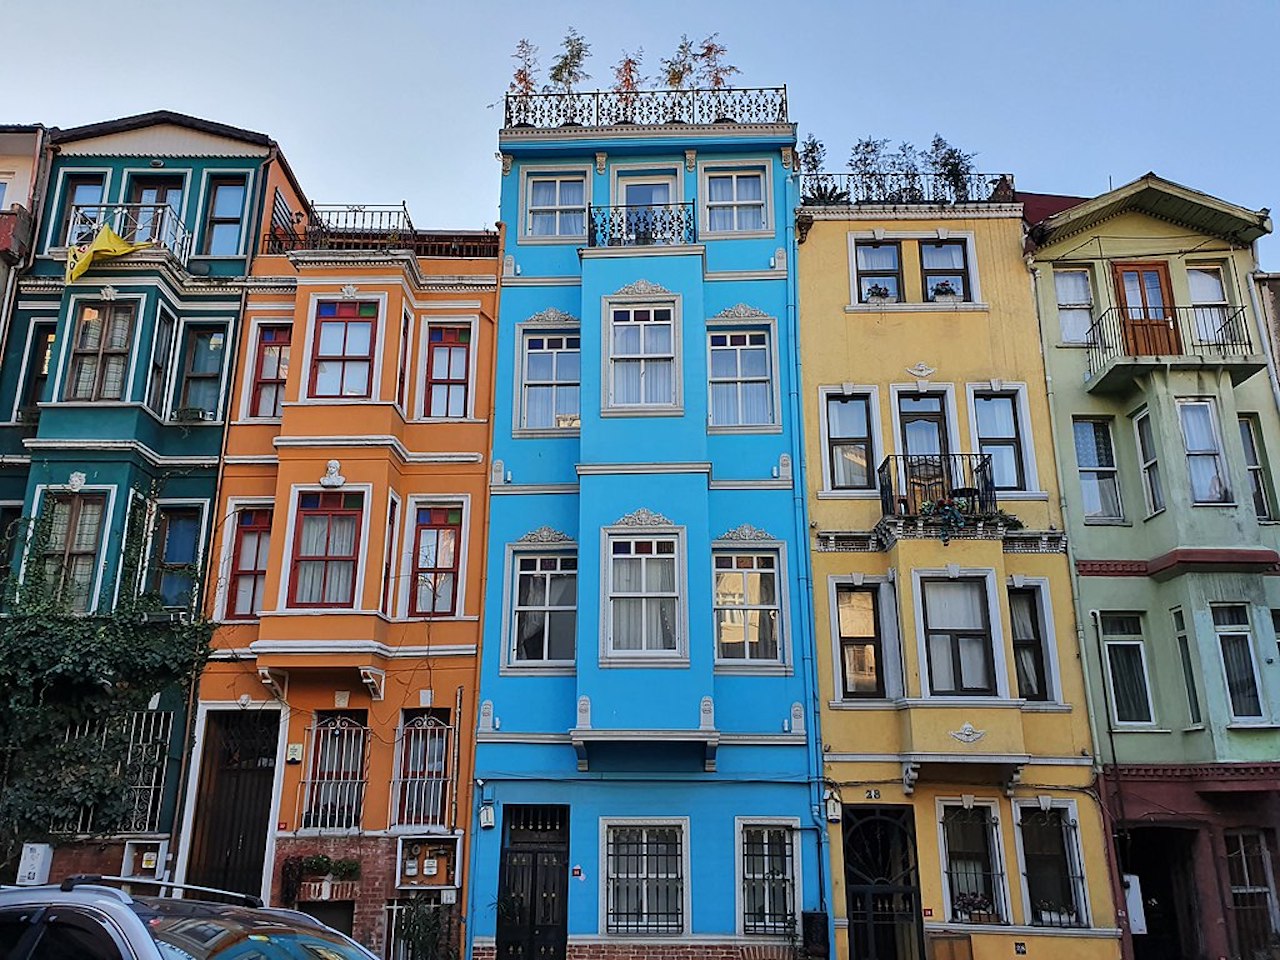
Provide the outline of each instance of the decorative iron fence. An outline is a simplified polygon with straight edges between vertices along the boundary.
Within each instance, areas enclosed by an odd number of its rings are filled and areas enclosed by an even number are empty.
[[[393,782],[392,824],[441,827],[446,825],[455,782],[449,768],[450,748],[454,731],[453,727],[434,717],[418,715],[401,727],[397,775]]]
[[[1246,308],[1221,305],[1164,307],[1112,307],[1101,314],[1090,326],[1088,367],[1091,378],[1117,357],[1209,355],[1222,357],[1245,356],[1254,353]]]
[[[930,517],[950,508],[964,516],[982,516],[994,513],[997,507],[997,497],[993,481],[991,456],[986,454],[932,454],[928,455],[895,455],[886,457],[878,469],[878,482],[884,516],[913,517]]]
[[[360,826],[367,773],[369,730],[365,724],[351,717],[340,715],[323,717],[307,732],[310,744],[311,766],[303,785],[305,796],[302,822],[303,828],[326,829],[348,829]]]
[[[695,202],[642,205],[588,206],[588,245],[593,247],[670,245],[692,244],[696,242]]]
[[[952,173],[883,171],[812,173],[801,175],[801,203],[809,205],[884,204],[896,205],[919,204],[1009,203],[1015,201],[1014,179],[1010,173]]]
[[[127,747],[123,758],[116,767],[126,799],[125,817],[117,824],[101,824],[98,820],[98,812],[92,804],[83,805],[74,821],[56,825],[52,832],[62,834],[92,834],[104,828],[120,834],[158,833],[164,796],[174,712],[166,710],[135,711],[115,721],[118,725],[113,731],[99,721],[83,722],[67,729],[65,742],[86,738],[98,740],[104,747],[110,735],[118,733]]]
[[[787,123],[786,87],[679,90],[643,90],[631,92],[602,91],[561,93],[507,94],[505,102],[504,127],[544,129],[579,126],[740,123],[745,124]]]
[[[151,243],[166,249],[181,262],[185,263],[190,253],[192,236],[176,210],[166,204],[151,204],[132,203],[108,205],[76,205],[71,208],[65,239],[66,247],[89,243],[104,226],[108,226],[123,239],[131,243]]]

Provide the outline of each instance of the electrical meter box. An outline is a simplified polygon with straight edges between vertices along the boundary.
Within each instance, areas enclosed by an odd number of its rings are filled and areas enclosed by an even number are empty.
[[[48,883],[51,867],[53,848],[49,843],[36,843],[26,842],[23,846],[17,874],[16,883],[21,886],[34,886]]]
[[[427,835],[423,836],[404,836],[399,839],[397,870],[397,886],[401,889],[417,889],[451,887],[456,886],[456,872],[458,844],[460,837],[447,835]]]

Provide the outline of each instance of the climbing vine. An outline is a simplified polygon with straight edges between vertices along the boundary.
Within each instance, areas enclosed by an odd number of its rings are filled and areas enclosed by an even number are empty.
[[[50,516],[18,520],[6,536],[25,546],[25,563],[10,576],[3,595],[4,615],[0,617],[0,866],[12,868],[24,841],[45,840],[69,834],[107,835],[118,832],[135,813],[130,777],[130,718],[159,694],[175,689],[185,700],[208,656],[212,626],[195,612],[170,610],[140,582],[144,545],[155,499],[155,491],[131,491],[132,507],[120,557],[120,591],[113,610],[89,615],[76,615],[62,573],[61,538],[76,531],[54,531]],[[192,569],[192,610],[198,609],[199,572]],[[151,746],[162,758],[168,754],[168,738]],[[52,546],[57,560],[43,559]],[[99,565],[110,548],[108,543],[98,558]]]

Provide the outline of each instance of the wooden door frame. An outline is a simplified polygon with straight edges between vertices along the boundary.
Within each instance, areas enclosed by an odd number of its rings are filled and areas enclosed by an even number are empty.
[[[1123,273],[1129,271],[1155,270],[1160,274],[1161,291],[1165,299],[1164,307],[1170,335],[1171,354],[1181,354],[1183,349],[1182,337],[1177,320],[1177,313],[1172,292],[1169,264],[1167,260],[1139,260],[1135,261],[1113,261],[1111,265],[1116,301],[1120,314],[1121,328],[1127,350],[1130,343],[1128,311],[1135,305],[1129,305],[1124,295]],[[1150,309],[1146,302],[1145,287],[1141,287],[1143,302],[1138,306],[1144,313],[1143,323],[1154,323],[1149,314]]]

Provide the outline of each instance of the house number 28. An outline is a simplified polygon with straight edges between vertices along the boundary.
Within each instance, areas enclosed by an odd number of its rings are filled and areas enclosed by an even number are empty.
[[[870,800],[879,800],[881,797],[881,793],[879,789],[865,789],[865,799]]]

